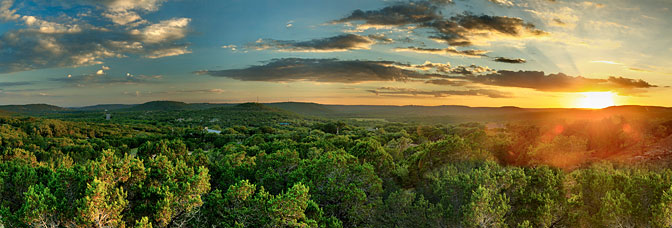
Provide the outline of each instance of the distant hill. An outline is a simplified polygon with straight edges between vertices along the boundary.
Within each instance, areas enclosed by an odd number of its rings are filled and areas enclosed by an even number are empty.
[[[102,104],[98,105],[88,106],[81,107],[69,108],[73,110],[84,111],[102,111],[107,110],[109,111],[123,109],[127,109],[137,105],[134,104]]]
[[[280,109],[257,103],[243,103],[235,105],[223,105],[214,108],[199,110],[193,110],[176,113],[172,121],[184,123],[207,123],[213,125],[218,125],[223,127],[236,125],[253,126],[274,126],[281,123],[295,123],[302,120],[310,119],[300,115],[286,110]]]
[[[130,107],[123,110],[125,111],[159,111],[180,110],[191,110],[194,108],[191,105],[183,102],[175,101],[153,101],[145,103],[136,105]]]
[[[230,118],[232,114],[242,118],[258,119],[254,115],[269,115],[274,116],[276,120],[284,119],[301,118],[309,116],[326,118],[381,119],[389,121],[435,123],[453,123],[479,121],[492,122],[525,121],[547,120],[551,119],[562,120],[599,119],[614,116],[619,116],[641,118],[666,118],[672,116],[672,108],[651,106],[614,106],[602,109],[538,108],[522,108],[510,106],[498,107],[474,107],[454,105],[432,106],[421,106],[409,105],[403,106],[381,105],[327,105],[314,103],[296,102],[224,104],[210,103],[188,103],[176,101],[153,101],[141,104],[107,104],[73,108],[64,108],[46,104],[12,105],[0,106],[0,111],[33,115],[69,113],[69,118],[85,117],[90,118],[99,118],[88,112],[114,111],[116,117],[127,116],[122,114],[128,112],[128,118],[137,118],[134,112],[145,111],[171,111],[163,114],[167,120],[175,119],[175,112],[187,111],[188,115],[179,115],[179,118],[202,117],[201,121],[209,121],[213,118],[219,119]]]
[[[6,105],[0,106],[0,110],[10,112],[29,114],[39,114],[48,113],[63,112],[72,111],[69,109],[60,107],[46,104],[28,104],[26,105]]]
[[[264,105],[268,106],[281,109],[304,115],[321,116],[336,114],[334,113],[336,112],[329,107],[331,106],[314,103],[292,102],[283,102],[279,103],[268,103]]]

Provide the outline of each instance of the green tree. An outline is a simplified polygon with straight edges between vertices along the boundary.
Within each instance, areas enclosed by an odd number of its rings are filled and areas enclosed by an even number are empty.
[[[99,228],[110,227],[123,227],[125,224],[122,218],[122,212],[129,202],[126,199],[126,192],[121,188],[116,188],[109,183],[96,178],[91,183],[87,185],[87,189],[84,197],[80,202],[81,206],[79,209],[79,217],[81,221],[88,225]]]
[[[25,197],[23,205],[21,209],[21,214],[23,214],[23,222],[32,227],[38,227],[42,228],[53,227],[59,227],[60,223],[59,214],[60,214],[57,208],[57,200],[48,187],[39,184],[30,186],[27,192],[23,193]]]

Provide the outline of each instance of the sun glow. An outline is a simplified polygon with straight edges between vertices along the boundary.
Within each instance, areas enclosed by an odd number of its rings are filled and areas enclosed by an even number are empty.
[[[582,108],[599,109],[604,108],[615,105],[614,98],[614,93],[610,92],[584,92],[580,94],[583,96],[577,100],[577,107]]]

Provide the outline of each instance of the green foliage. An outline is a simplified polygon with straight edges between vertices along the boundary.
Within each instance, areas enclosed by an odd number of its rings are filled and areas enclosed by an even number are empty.
[[[102,228],[103,227],[123,227],[125,223],[122,219],[121,213],[128,204],[128,200],[126,199],[127,193],[121,188],[116,188],[108,182],[100,180],[96,178],[88,185],[83,199],[80,200],[79,204],[80,204],[78,220],[89,226]]]
[[[202,212],[208,216],[205,218],[205,223],[215,226],[228,227],[317,227],[317,221],[307,218],[305,212],[310,200],[309,190],[305,185],[298,183],[284,193],[276,195],[272,195],[265,191],[263,187],[258,189],[256,185],[252,184],[248,180],[243,180],[234,185],[230,186],[226,193],[222,193],[218,190],[212,192],[206,199],[207,203],[204,207]]]
[[[447,227],[446,220],[444,216],[444,208],[439,204],[437,205],[425,200],[423,196],[407,190],[402,190],[391,193],[384,202],[384,204],[379,207],[375,217],[374,227]]]
[[[104,121],[98,111],[63,114],[53,113],[49,116],[73,121],[27,117],[0,117],[0,224],[5,227],[368,227],[668,227],[672,225],[672,172],[668,165],[632,167],[618,164],[591,162],[597,158],[613,156],[637,156],[625,149],[638,148],[669,136],[670,123],[662,120],[643,121],[620,118],[592,121],[509,124],[504,127],[491,128],[479,123],[422,125],[371,120],[321,119],[305,117],[258,104],[222,105],[211,109],[195,108],[189,104],[149,104],[146,110],[127,110],[114,115],[114,121]],[[220,134],[204,132],[204,127],[222,130]],[[171,110],[157,109],[151,105],[171,105]]]
[[[50,189],[42,185],[39,184],[30,186],[27,192],[25,192],[24,204],[20,210],[20,214],[23,214],[22,222],[33,227],[55,227],[59,225],[58,210],[56,205],[58,204],[56,197],[51,193]]]

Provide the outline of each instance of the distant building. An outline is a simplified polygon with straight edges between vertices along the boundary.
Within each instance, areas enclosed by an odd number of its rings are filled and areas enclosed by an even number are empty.
[[[111,118],[111,114],[106,114],[106,120],[110,120]]]
[[[282,122],[278,124],[281,125],[285,126],[290,125],[290,124],[286,122]]]
[[[206,127],[203,129],[209,133],[214,133],[219,134],[222,132],[218,130],[207,129],[209,128],[207,127]]]

